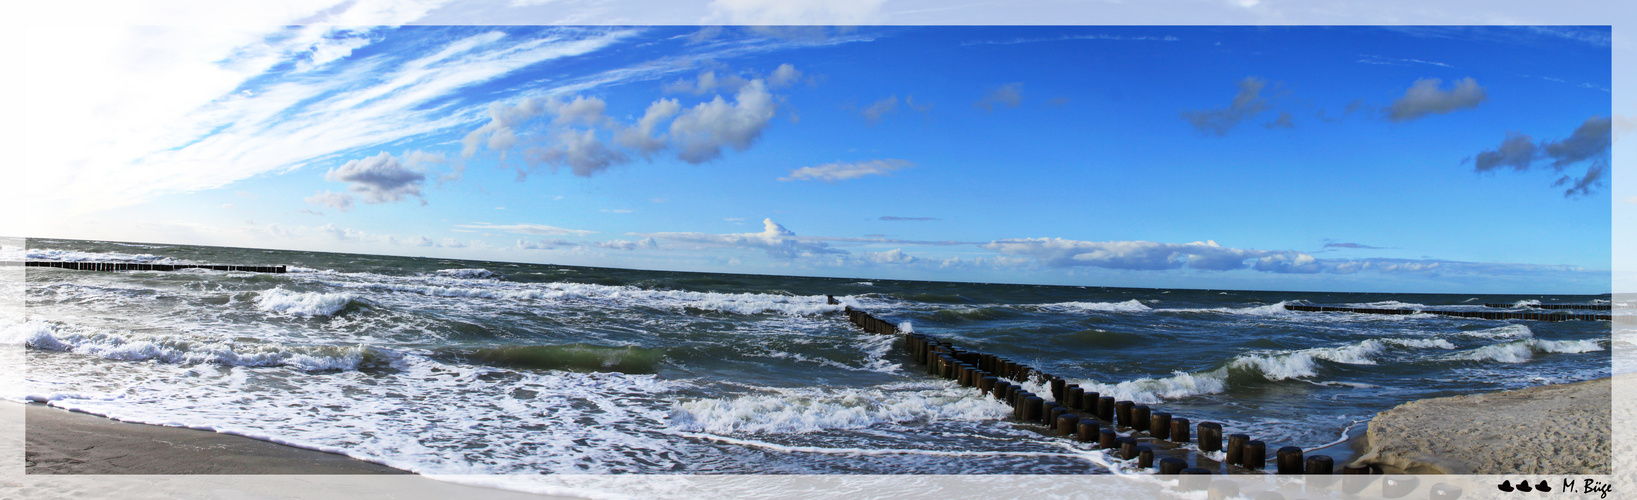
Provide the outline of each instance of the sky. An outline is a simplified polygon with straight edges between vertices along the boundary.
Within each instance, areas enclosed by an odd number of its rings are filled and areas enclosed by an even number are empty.
[[[27,100],[25,220],[5,228],[23,236],[290,249],[647,269],[862,278],[1176,288],[1469,293],[1607,293],[1611,286],[1611,147],[1631,118],[1612,113],[1611,29],[1605,27],[879,26],[422,26],[399,23],[243,27],[230,24],[114,27],[27,54],[24,91],[44,98]]]

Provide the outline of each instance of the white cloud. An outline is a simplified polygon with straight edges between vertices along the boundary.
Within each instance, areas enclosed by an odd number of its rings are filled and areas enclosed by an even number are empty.
[[[1470,78],[1455,81],[1453,90],[1440,90],[1441,79],[1434,78],[1416,80],[1402,97],[1394,102],[1385,112],[1392,121],[1409,121],[1431,114],[1445,114],[1456,110],[1476,107],[1487,98],[1485,90]]]
[[[1215,271],[1245,268],[1244,260],[1268,256],[1274,252],[1235,249],[1222,247],[1213,241],[1173,244],[1144,241],[1120,241],[1096,242],[1048,238],[1002,240],[980,245],[984,248],[1004,255],[1030,257],[1052,267],[1090,266],[1114,269],[1145,270],[1156,270],[1188,268]]]
[[[802,72],[798,70],[791,64],[786,63],[779,65],[767,79],[768,83],[775,88],[787,86],[794,84],[801,78]]]
[[[909,264],[917,262],[920,260],[903,252],[900,248],[881,252],[865,252],[862,257],[869,262],[879,264]]]
[[[529,250],[548,250],[560,248],[576,247],[577,244],[561,239],[554,239],[530,241],[519,239],[516,243],[515,248]]]
[[[386,152],[382,152],[376,156],[349,161],[338,168],[332,169],[325,174],[324,178],[330,181],[352,183],[350,190],[360,195],[365,203],[381,203],[399,201],[405,196],[421,197],[420,188],[425,178],[424,173],[418,169],[408,165]]]
[[[767,126],[775,113],[776,107],[762,80],[753,80],[736,94],[734,103],[729,104],[719,96],[710,102],[702,103],[684,112],[672,122],[669,131],[673,141],[680,149],[679,158],[690,163],[702,163],[720,157],[722,147],[730,147],[742,151],[749,148]]]
[[[668,85],[662,90],[666,92],[689,93],[700,95],[720,91],[734,92],[749,84],[751,80],[732,74],[718,77],[714,71],[704,71],[699,74],[697,79],[691,80],[683,78]]]
[[[542,236],[563,235],[577,235],[582,236],[596,233],[596,231],[569,229],[546,225],[525,223],[521,224],[500,225],[484,223],[456,225],[457,227],[471,229],[504,231],[516,234],[525,234]]]
[[[712,0],[709,7],[713,13],[705,19],[703,24],[803,26],[853,26],[874,23],[882,18],[881,7],[886,0],[858,0],[843,2],[828,0]]]
[[[483,35],[445,42],[427,38],[433,56],[405,59],[396,54],[354,51],[389,30],[357,29],[359,25],[393,25],[415,19],[436,4],[362,1],[335,6],[321,18],[329,20],[357,19],[359,23],[301,25],[320,8],[283,5],[276,14],[250,7],[212,23],[105,26],[74,35],[72,43],[38,44],[25,53],[27,101],[19,118],[40,127],[30,134],[29,184],[42,187],[27,194],[28,202],[68,207],[75,214],[138,203],[160,195],[215,188],[262,173],[299,167],[314,159],[464,125],[471,118],[467,111],[433,103],[459,90],[543,61],[591,52],[623,38],[633,30],[565,28],[543,29],[537,37]],[[61,39],[61,32],[41,26],[30,39]]]
[[[527,158],[531,164],[544,163],[552,166],[553,170],[565,166],[569,167],[574,175],[588,177],[614,165],[626,163],[630,159],[622,152],[612,149],[596,138],[594,130],[575,131],[567,130],[555,134],[553,146],[546,148],[530,148]]]
[[[343,212],[350,210],[352,206],[352,196],[342,193],[335,193],[325,190],[304,199],[305,202],[312,204],[330,207]]]
[[[791,171],[789,176],[776,179],[785,182],[791,181],[818,180],[829,182],[852,179],[872,175],[888,175],[892,171],[913,166],[911,162],[898,159],[882,159],[851,163],[834,163],[810,167],[802,167]]]
[[[637,234],[633,235],[706,247],[724,247],[753,249],[765,251],[771,257],[787,260],[799,257],[808,257],[824,254],[833,254],[846,255],[846,251],[830,248],[828,243],[814,239],[801,237],[770,219],[764,219],[764,231],[757,233],[713,234],[690,232],[672,232]]]
[[[633,241],[629,240],[613,240],[597,243],[598,247],[603,248],[621,250],[632,250],[640,248],[647,249],[658,248],[657,242],[654,238],[650,237]]]
[[[660,123],[676,115],[682,108],[676,99],[662,99],[651,103],[635,126],[622,129],[616,136],[616,140],[621,146],[635,150],[647,156],[664,148],[666,143],[664,134],[656,136],[655,133]]]

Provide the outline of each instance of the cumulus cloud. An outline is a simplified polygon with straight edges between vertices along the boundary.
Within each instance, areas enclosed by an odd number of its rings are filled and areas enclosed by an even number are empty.
[[[1020,105],[1022,99],[1021,90],[1023,83],[1019,82],[1015,82],[1006,84],[991,90],[981,99],[973,104],[988,111],[993,111],[998,106],[1012,107],[1014,108]]]
[[[621,250],[632,250],[640,248],[645,249],[650,249],[658,247],[657,241],[651,237],[634,240],[613,240],[601,242],[597,244],[598,247],[603,248]]]
[[[776,105],[761,80],[753,80],[736,93],[734,102],[730,104],[718,96],[712,101],[699,104],[685,111],[670,124],[669,132],[673,141],[680,148],[679,158],[690,163],[698,164],[720,157],[722,147],[731,147],[740,151],[747,150],[768,125],[775,114]]]
[[[863,254],[863,259],[871,263],[882,264],[909,264],[918,262],[920,259],[909,255],[905,253],[900,249],[895,249],[882,252],[867,252]]]
[[[790,64],[786,63],[779,66],[768,76],[767,80],[770,85],[776,88],[792,85],[798,81],[803,73]]]
[[[998,240],[981,246],[986,249],[1006,255],[1031,257],[1050,267],[1090,266],[1114,269],[1147,270],[1177,269],[1185,267],[1204,270],[1227,270],[1244,268],[1246,259],[1258,258],[1271,254],[1265,251],[1247,250],[1222,247],[1213,241],[1173,244],[1144,241],[1122,241],[1096,242],[1048,238]]]
[[[559,127],[576,125],[605,126],[612,124],[611,119],[605,116],[606,103],[599,98],[578,96],[566,101],[556,95],[545,98],[526,98],[511,104],[498,102],[491,104],[488,110],[490,121],[481,127],[467,134],[463,139],[463,156],[472,157],[482,145],[493,151],[505,152],[517,144],[520,128],[535,117],[548,114],[553,116],[552,124]]]
[[[700,95],[720,90],[725,91],[737,91],[744,86],[749,84],[751,80],[735,75],[729,75],[718,77],[714,71],[706,71],[699,74],[696,80],[682,79],[671,83],[664,88],[664,92],[679,93],[691,93]]]
[[[825,242],[799,236],[769,218],[764,220],[764,231],[757,233],[713,234],[690,232],[672,232],[641,234],[636,235],[659,240],[663,240],[709,247],[723,247],[752,249],[764,251],[771,257],[784,260],[827,254],[847,255],[846,251],[832,248]]]
[[[1238,83],[1240,90],[1228,107],[1217,109],[1186,111],[1180,115],[1202,133],[1222,136],[1245,120],[1268,109],[1269,105],[1259,94],[1267,86],[1264,80],[1254,77],[1247,77]]]
[[[1487,98],[1485,90],[1469,77],[1454,82],[1454,88],[1450,90],[1440,90],[1441,79],[1435,78],[1419,79],[1397,100],[1385,110],[1387,117],[1396,122],[1413,120],[1432,114],[1443,114],[1462,109],[1476,107]]]
[[[305,202],[312,204],[330,207],[343,212],[350,210],[352,206],[352,196],[342,193],[335,193],[326,190],[319,192],[312,196],[305,198]]]
[[[652,103],[646,110],[643,117],[633,126],[625,128],[618,133],[616,140],[621,146],[635,150],[646,156],[663,149],[666,144],[665,137],[662,133],[656,137],[655,133],[660,123],[676,115],[682,108],[676,99],[662,99]]]
[[[1504,167],[1519,172],[1530,170],[1539,160],[1556,173],[1561,174],[1573,164],[1590,161],[1586,171],[1579,175],[1559,175],[1553,187],[1569,186],[1564,193],[1566,197],[1591,195],[1595,188],[1602,185],[1608,174],[1612,141],[1612,121],[1610,117],[1594,116],[1577,127],[1568,138],[1557,141],[1547,141],[1536,144],[1531,136],[1511,131],[1496,149],[1483,151],[1466,160],[1474,163],[1477,173],[1491,172]]]
[[[545,236],[558,235],[584,235],[595,234],[596,231],[569,229],[539,224],[522,224],[500,225],[484,223],[456,225],[458,227],[470,229],[503,231],[518,234],[524,234]]]
[[[617,164],[622,164],[628,161],[628,157],[620,151],[610,148],[596,137],[594,129],[581,131],[567,130],[556,134],[553,146],[543,148],[531,148],[527,153],[527,160],[532,164],[548,164],[554,170],[566,166],[577,176],[588,177]]]
[[[852,179],[870,175],[888,175],[892,171],[913,166],[910,161],[895,159],[882,159],[851,163],[834,163],[809,167],[802,167],[791,171],[789,176],[776,179],[785,182],[791,181],[818,180],[829,182]]]
[[[360,195],[363,201],[370,203],[382,203],[399,201],[406,196],[421,197],[420,188],[426,176],[420,169],[406,163],[386,152],[382,152],[376,156],[349,161],[341,166],[328,171],[324,178],[329,181],[351,183],[350,190]]]

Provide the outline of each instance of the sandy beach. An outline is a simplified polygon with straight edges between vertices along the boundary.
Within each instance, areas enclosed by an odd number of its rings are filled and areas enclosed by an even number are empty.
[[[1533,387],[1527,389],[1412,401],[1379,414],[1369,424],[1366,452],[1354,463],[1375,465],[1390,473],[1427,474],[1609,474],[1611,470],[1611,378],[1576,383]]]
[[[287,446],[239,436],[189,429],[129,423],[30,403],[26,409],[26,471],[30,474],[411,474],[405,471],[340,455]]]

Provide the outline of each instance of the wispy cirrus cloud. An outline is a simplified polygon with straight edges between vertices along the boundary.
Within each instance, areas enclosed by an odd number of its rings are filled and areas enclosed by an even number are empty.
[[[583,236],[597,233],[596,231],[562,228],[548,225],[524,223],[504,225],[479,222],[481,223],[464,224],[458,225],[456,227],[479,230],[489,230],[541,236],[570,235]]]
[[[320,158],[460,126],[472,120],[471,108],[452,96],[460,90],[494,80],[539,62],[593,52],[618,42],[638,30],[555,28],[529,32],[464,28],[422,28],[455,36],[426,44],[425,51],[360,51],[389,39],[393,30],[322,25],[270,28],[234,25],[217,27],[151,26],[97,30],[106,40],[85,47],[134,47],[156,57],[131,58],[144,62],[103,64],[98,58],[131,56],[117,51],[92,54],[69,54],[70,46],[43,48],[39,58],[78,63],[74,72],[37,67],[41,74],[90,82],[121,82],[117,89],[82,92],[82,84],[44,85],[34,94],[50,100],[56,91],[78,95],[53,110],[35,109],[28,113],[47,122],[75,123],[82,133],[35,138],[42,151],[53,151],[62,168],[41,168],[31,174],[36,186],[62,185],[75,178],[74,189],[41,189],[29,195],[80,210],[96,210],[132,204],[164,194],[214,188],[265,172],[298,168]]]
[[[873,175],[890,175],[890,172],[913,166],[910,161],[897,159],[880,159],[860,162],[845,163],[841,162],[808,167],[802,167],[791,171],[790,175],[776,179],[783,182],[816,180],[830,182],[853,179]]]

